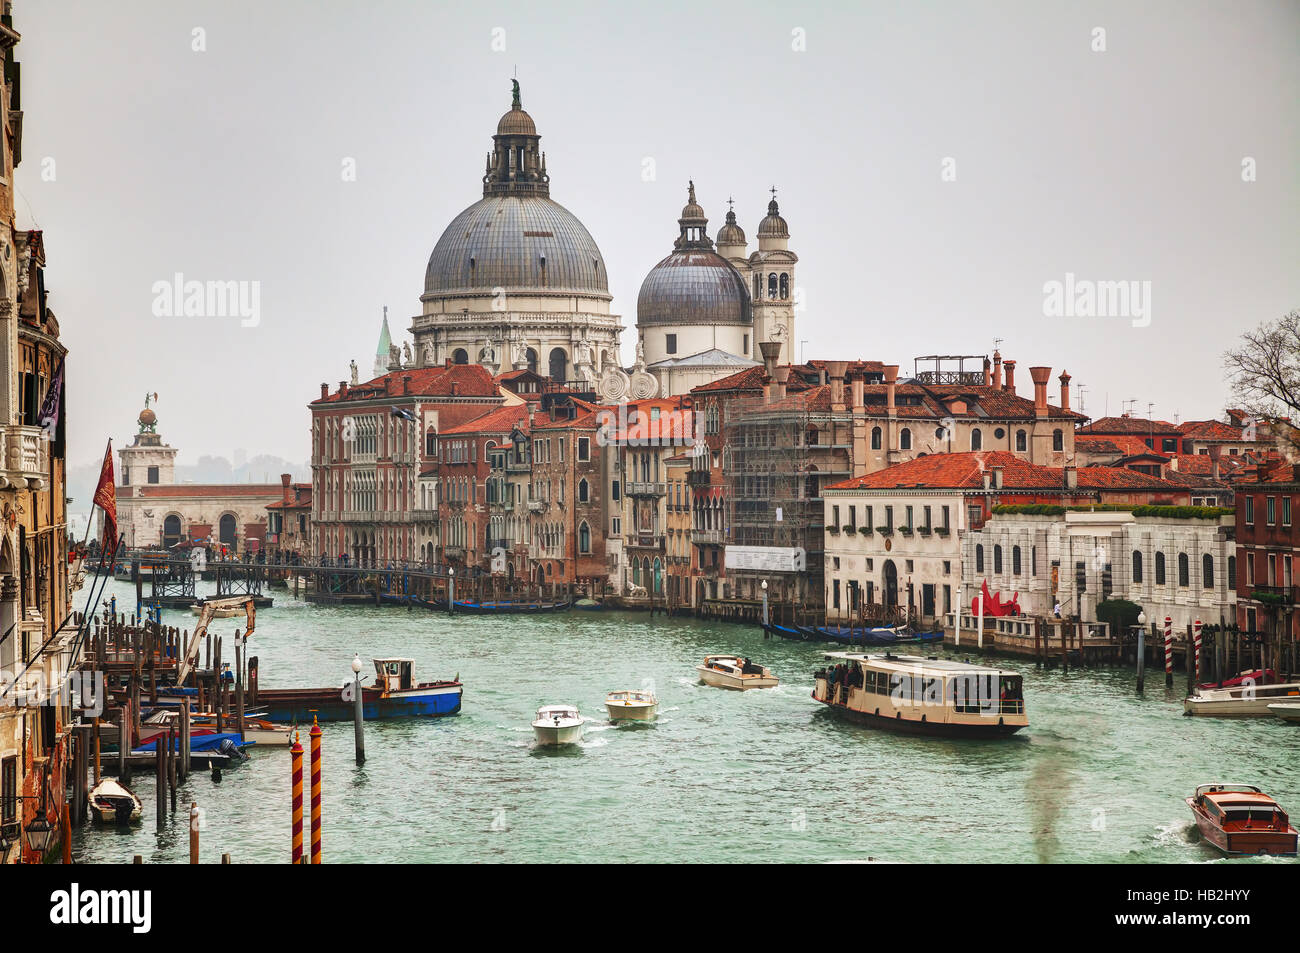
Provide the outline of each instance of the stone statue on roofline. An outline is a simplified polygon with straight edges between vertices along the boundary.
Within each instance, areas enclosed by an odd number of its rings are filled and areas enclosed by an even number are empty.
[[[351,385],[356,386],[359,382],[359,375],[358,366],[355,360],[350,361],[350,379]]]

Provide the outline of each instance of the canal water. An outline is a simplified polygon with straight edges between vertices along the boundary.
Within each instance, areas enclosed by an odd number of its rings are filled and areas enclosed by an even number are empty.
[[[1183,799],[1200,782],[1256,783],[1300,817],[1300,729],[1272,719],[1224,720],[1182,717],[1183,677],[1167,692],[1160,672],[1150,673],[1145,697],[1136,697],[1130,670],[1037,670],[1026,660],[1007,663],[1024,674],[1030,726],[1008,741],[945,740],[900,735],[842,723],[809,697],[823,647],[765,639],[757,627],[628,613],[574,612],[540,617],[449,617],[419,609],[315,606],[274,589],[275,607],[260,610],[252,646],[264,687],[342,685],[354,656],[411,656],[419,681],[459,674],[465,685],[463,712],[452,718],[365,723],[367,763],[355,766],[351,722],[323,726],[323,849],[325,862],[828,862],[1228,862],[1200,839]],[[252,749],[250,761],[215,781],[199,770],[180,788],[179,803],[203,808],[202,862],[288,862],[290,849],[290,758],[286,749]],[[77,862],[187,862],[188,816],[179,809],[161,834],[156,831],[151,772],[133,784],[145,805],[143,824],[125,831],[84,826],[73,839]],[[780,688],[739,693],[698,685],[694,668],[707,653],[749,654],[781,676]],[[529,724],[539,704],[576,703],[589,720],[584,742],[571,750],[536,749]],[[605,691],[647,685],[658,691],[662,715],[654,727],[610,727],[603,714]],[[135,605],[130,585],[109,583],[120,609]],[[229,649],[238,618],[212,623]],[[169,611],[165,622],[192,629],[194,615]]]

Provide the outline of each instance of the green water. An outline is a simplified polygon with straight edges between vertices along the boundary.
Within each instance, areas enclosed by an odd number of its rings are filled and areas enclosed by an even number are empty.
[[[1199,782],[1256,783],[1300,816],[1300,729],[1272,719],[1226,720],[1182,717],[1180,689],[1166,691],[1158,672],[1139,699],[1129,670],[1039,671],[1028,661],[1009,663],[1024,673],[1030,726],[1008,741],[956,741],[899,735],[842,723],[809,697],[823,648],[765,639],[757,628],[629,613],[571,612],[556,616],[486,619],[389,608],[336,608],[302,604],[276,589],[276,607],[260,611],[253,645],[265,687],[334,685],[349,676],[352,654],[413,656],[418,680],[459,674],[465,684],[463,711],[452,718],[366,723],[366,766],[355,766],[351,723],[324,725],[323,849],[326,862],[803,861],[1228,862],[1200,839],[1183,800]],[[286,748],[253,750],[251,760],[216,783],[198,771],[180,788],[180,804],[197,801],[204,811],[202,861],[288,862],[290,849],[290,764]],[[75,835],[78,862],[186,862],[189,826],[183,810],[156,832],[152,774],[133,784],[145,803],[145,823],[127,832],[86,827]],[[697,685],[694,668],[707,653],[746,653],[772,668],[783,680],[777,689],[738,693]],[[575,702],[590,720],[581,746],[557,751],[534,748],[530,723],[535,708],[549,702]],[[604,692],[647,683],[659,693],[661,716],[654,727],[610,727],[604,718]],[[238,619],[222,619],[211,626],[229,644]],[[134,605],[129,585],[110,583],[121,607]],[[167,622],[192,628],[194,616],[172,611]]]

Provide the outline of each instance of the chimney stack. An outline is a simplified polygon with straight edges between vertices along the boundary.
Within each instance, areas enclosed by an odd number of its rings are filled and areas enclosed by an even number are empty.
[[[1003,488],[1004,470],[1004,466],[995,466],[991,468],[992,470],[992,485],[993,489],[1001,490]]]
[[[1036,366],[1029,369],[1034,388],[1034,403],[1036,417],[1042,418],[1049,416],[1046,394],[1046,389],[1051,370],[1051,367]]]
[[[1064,469],[1064,479],[1066,490],[1074,490],[1078,488],[1077,471],[1077,467],[1073,466],[1066,466]]]
[[[986,356],[983,362],[984,382],[984,386],[991,386],[992,382],[991,362]]]
[[[321,400],[328,398],[329,394],[328,384],[323,382],[322,382],[320,386],[321,391],[320,396]]]
[[[773,381],[769,397],[769,401],[774,403],[783,399],[786,395],[786,385],[792,369],[788,366],[774,368],[773,373]]]
[[[829,381],[831,397],[831,409],[833,413],[842,413],[846,411],[845,396],[845,375],[848,365],[848,361],[828,361],[825,366]]]
[[[1005,372],[1005,390],[1013,394],[1015,393],[1014,374],[1016,364],[1016,360],[1008,360],[1004,362]]]
[[[995,350],[993,356],[993,361],[992,378],[991,382],[993,387],[1000,390],[1002,387],[1002,358],[999,351]]]
[[[1063,371],[1059,378],[1060,382],[1060,405],[1065,411],[1070,411],[1070,403],[1069,386],[1071,378],[1067,371]]]
[[[346,399],[348,395],[348,381],[339,381],[339,393],[340,397]]]
[[[412,377],[408,375],[404,375],[402,379],[402,391],[403,395],[410,395],[410,385]],[[452,381],[452,393],[455,393],[456,382]]]
[[[286,505],[291,503],[291,484],[292,476],[288,473],[281,474],[282,490],[282,500]]]
[[[864,410],[865,406],[865,395],[864,391],[865,385],[864,380],[860,377],[852,379],[851,386],[851,398],[852,402],[851,406],[853,411],[860,412]]]
[[[1208,449],[1208,454],[1211,461],[1210,477],[1216,481],[1220,479],[1220,460],[1222,452],[1222,446],[1215,444],[1211,444]]]
[[[896,385],[899,369],[899,365],[886,365],[884,368],[884,376],[886,387],[886,391],[887,405],[886,409],[889,416],[896,416]]]

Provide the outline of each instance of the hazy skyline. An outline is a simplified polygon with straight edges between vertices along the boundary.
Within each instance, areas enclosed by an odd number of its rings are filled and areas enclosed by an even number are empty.
[[[605,256],[628,364],[632,361],[636,294],[644,275],[670,250],[691,178],[716,236],[731,195],[750,242],[775,184],[807,303],[797,320],[804,358],[862,357],[911,368],[915,355],[1001,352],[1020,364],[1019,391],[1029,393],[1028,365],[1043,364],[1085,386],[1087,414],[1118,413],[1127,399],[1167,420],[1219,417],[1228,399],[1219,357],[1241,330],[1298,307],[1300,247],[1300,5],[1279,3],[1001,4],[713,5],[499,4],[488,11],[406,3],[88,3],[18,0],[13,9],[22,67],[23,161],[17,173],[19,226],[46,230],[48,297],[69,351],[70,462],[77,465],[130,438],[145,392],[158,392],[159,433],[191,463],[203,454],[309,456],[309,401],[347,377],[352,358],[369,377],[384,304],[398,341],[418,311],[428,253],[451,218],[480,197],[483,160],[516,73],[546,150],[553,198],[583,220]],[[258,282],[261,321],[154,316],[154,286],[180,273],[188,280]],[[1076,280],[1150,282],[1150,313],[1142,317],[1046,317],[1044,285]]]

